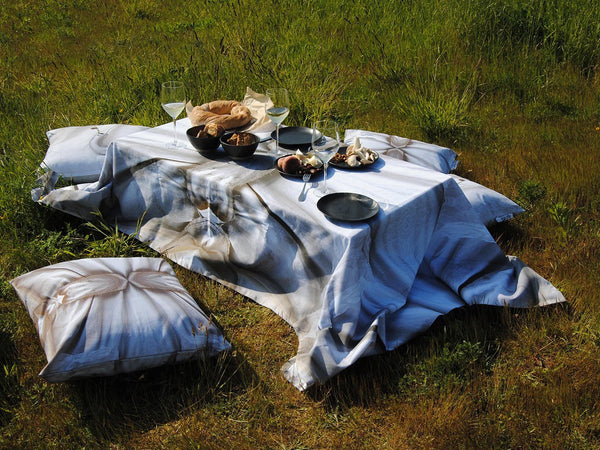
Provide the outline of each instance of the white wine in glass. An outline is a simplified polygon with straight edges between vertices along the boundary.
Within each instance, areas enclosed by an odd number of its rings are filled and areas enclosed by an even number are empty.
[[[177,148],[179,145],[177,140],[176,127],[176,119],[183,110],[185,106],[185,91],[184,84],[179,81],[169,81],[162,84],[160,98],[162,107],[173,120],[173,142],[169,144],[169,147],[173,147]]]
[[[266,107],[266,114],[275,125],[276,127],[276,153],[279,154],[279,128],[282,122],[286,119],[289,114],[289,95],[287,89],[283,88],[270,88],[266,90],[266,94],[269,98],[270,102],[267,102]]]
[[[320,159],[323,164],[324,174],[323,194],[328,194],[327,183],[327,170],[329,162],[338,151],[340,145],[339,138],[339,126],[337,122],[333,120],[325,119],[314,122],[312,130],[312,139],[311,137],[312,150],[316,156]]]

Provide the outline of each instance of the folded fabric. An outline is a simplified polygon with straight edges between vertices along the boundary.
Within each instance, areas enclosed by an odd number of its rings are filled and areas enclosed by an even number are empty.
[[[93,376],[108,376],[204,357],[211,357],[231,347],[220,331],[207,317],[179,282],[171,266],[162,258],[96,258],[65,262],[37,269],[10,281],[28,311],[38,332],[48,363],[39,374],[48,381],[55,382]]]
[[[268,97],[264,94],[261,94],[254,91],[249,87],[248,87],[244,98],[241,103],[250,109],[253,120],[252,125],[246,129],[255,133],[260,132],[271,132],[276,129],[273,123],[266,114],[266,106],[270,101]]]
[[[118,138],[148,129],[148,127],[129,125],[109,124],[107,125],[83,126],[68,127],[51,130],[46,133],[49,141],[49,147],[41,165],[43,170],[51,170],[66,179],[76,183],[81,183],[97,181],[102,168],[106,151],[111,142]]]
[[[392,135],[364,130],[352,129],[346,129],[344,137],[344,142],[349,145],[353,143],[355,137],[359,138],[362,145],[375,151],[381,154],[393,157],[407,161],[423,167],[438,171],[446,174],[453,170],[457,167],[457,154],[451,149],[436,145]]]

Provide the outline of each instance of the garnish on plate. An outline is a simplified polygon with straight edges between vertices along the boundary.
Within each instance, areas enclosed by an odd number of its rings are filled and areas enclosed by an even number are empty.
[[[344,163],[350,167],[355,167],[373,164],[378,158],[377,153],[366,147],[362,146],[358,137],[354,137],[354,143],[348,147],[345,153],[339,153],[334,156],[331,163]]]

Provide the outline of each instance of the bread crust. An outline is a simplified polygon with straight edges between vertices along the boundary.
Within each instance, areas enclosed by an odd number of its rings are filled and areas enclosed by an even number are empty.
[[[250,110],[239,102],[234,100],[217,100],[197,106],[196,105],[188,115],[190,119],[192,126],[201,125],[212,123],[220,125],[226,129],[231,129],[240,127],[249,123],[251,119],[251,115]]]

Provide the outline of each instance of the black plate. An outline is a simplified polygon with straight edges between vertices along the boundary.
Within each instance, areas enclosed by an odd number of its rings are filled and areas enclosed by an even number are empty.
[[[312,141],[312,128],[304,127],[294,127],[284,127],[279,129],[279,145],[284,148],[294,150],[298,149],[303,150],[310,148]],[[271,133],[272,139],[276,140],[276,130]]]
[[[291,155],[285,155],[278,157],[275,161],[274,166],[277,171],[282,175],[288,177],[298,178],[302,178],[305,172],[297,173],[293,174],[282,171],[279,167],[278,164],[279,159]],[[316,168],[315,167],[315,172],[311,175],[315,176],[318,175],[323,172],[323,166]]]
[[[323,196],[317,203],[317,208],[326,215],[330,219],[345,221],[362,221],[367,220],[375,216],[379,210],[379,204],[374,200],[361,194],[353,193],[334,193]]]
[[[343,162],[337,162],[333,160],[330,161],[329,164],[330,165],[338,168],[350,170],[362,170],[366,169],[370,167],[377,162],[379,158],[379,154],[377,152],[373,152],[375,155],[375,160],[372,164],[353,166],[348,165],[345,161]],[[340,154],[346,154],[347,147],[344,148],[340,148],[338,152]]]

